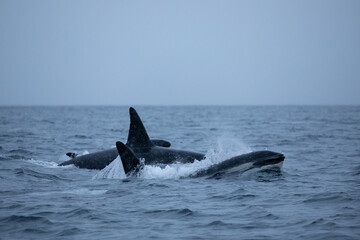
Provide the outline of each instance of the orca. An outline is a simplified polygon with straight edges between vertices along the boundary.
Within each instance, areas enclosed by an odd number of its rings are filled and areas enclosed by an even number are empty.
[[[93,153],[82,155],[79,156],[78,154],[71,152],[66,153],[66,155],[72,159],[69,160],[59,164],[58,166],[64,166],[73,164],[77,167],[81,168],[92,169],[100,170],[104,168],[114,160],[118,157],[118,152],[116,148],[113,148],[109,149]],[[153,139],[150,142],[156,146],[160,146],[166,148],[170,147],[171,143],[167,141],[163,140]]]
[[[169,148],[171,143],[163,140],[150,140],[146,130],[140,118],[135,109],[131,107],[129,110],[130,118],[130,124],[127,142],[126,145],[132,149],[139,158],[145,159],[145,164],[170,164],[176,162],[186,163],[193,162],[196,160],[201,160],[205,158],[205,154],[187,151],[173,149]],[[115,147],[110,149],[75,157],[63,163],[59,164],[59,166],[63,166],[72,164],[79,168],[94,169],[100,170],[104,168],[117,158],[118,154],[118,150]],[[67,153],[68,156],[73,156],[73,153]]]
[[[270,151],[255,151],[257,152],[252,152],[233,157],[229,159],[213,165],[206,169],[201,170],[191,175],[192,177],[209,176],[214,176],[231,173],[240,172],[244,172],[251,169],[258,169],[263,170],[272,168],[276,168],[280,169],[282,167],[285,157],[283,154]]]
[[[130,107],[129,111],[130,117],[130,124],[128,136],[126,144],[119,141],[116,144],[116,148],[76,157],[59,165],[62,166],[72,164],[80,168],[95,169],[103,169],[120,155],[124,170],[127,175],[131,175],[140,171],[143,165],[166,165],[174,163],[192,163],[197,160],[200,161],[205,159],[205,154],[189,151],[175,149],[164,146],[163,142],[159,142],[150,139],[141,119],[134,108]],[[241,171],[253,168],[259,168],[272,166],[280,168],[285,158],[284,154],[268,151],[258,151],[245,154],[228,159],[217,164],[213,165],[208,168],[197,172],[193,175],[194,177]],[[141,163],[140,159],[144,160]]]

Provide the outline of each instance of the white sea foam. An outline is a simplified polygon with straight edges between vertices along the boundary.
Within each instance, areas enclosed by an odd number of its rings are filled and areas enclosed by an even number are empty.
[[[249,147],[235,139],[227,137],[228,138],[223,137],[218,140],[217,145],[214,149],[210,149],[206,154],[206,159],[201,161],[196,161],[192,163],[182,164],[184,163],[176,163],[163,166],[149,165],[145,165],[138,175],[140,178],[149,179],[176,179],[189,176],[194,174],[198,171],[210,167],[211,165],[219,163],[234,156],[249,152],[251,151]],[[122,179],[127,178],[125,174],[120,157],[118,157],[110,164],[104,169],[94,176],[93,179]]]

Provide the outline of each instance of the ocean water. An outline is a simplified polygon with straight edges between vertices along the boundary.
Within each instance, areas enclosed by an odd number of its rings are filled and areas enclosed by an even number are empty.
[[[165,139],[171,142],[173,148],[191,150],[206,153],[209,159],[205,163],[175,164],[163,168],[147,166],[138,177],[126,178],[118,159],[103,171],[80,169],[73,166],[57,167],[58,163],[67,160],[65,153],[70,151],[85,154],[113,147],[117,140],[126,142],[129,124],[128,107],[105,107],[0,107],[0,239],[235,239],[360,239],[360,106],[303,106],[173,107],[135,106],[145,125],[151,138]],[[286,157],[282,170],[251,171],[223,176],[219,178],[187,178],[191,173],[231,156],[264,149],[284,153]]]

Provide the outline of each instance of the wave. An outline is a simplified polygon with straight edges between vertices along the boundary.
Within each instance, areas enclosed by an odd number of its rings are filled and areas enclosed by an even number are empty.
[[[173,209],[155,210],[147,211],[144,213],[152,215],[154,217],[158,217],[161,215],[174,215],[178,217],[181,216],[192,216],[196,213],[188,208],[184,208],[182,209]]]
[[[36,196],[44,196],[57,194],[76,195],[101,195],[107,193],[107,190],[97,189],[93,189],[93,190],[85,188],[80,188],[78,189],[69,190],[61,191],[53,191],[39,192],[35,192],[31,193],[31,195]]]
[[[41,224],[52,225],[53,223],[48,219],[44,217],[34,216],[16,215],[12,215],[0,219],[0,223],[7,224],[24,224],[28,223],[37,224]]]
[[[79,188],[81,189],[68,190],[60,192],[66,194],[83,195],[101,195],[106,193],[107,191],[108,190],[97,189],[93,189],[93,190],[85,188]]]
[[[68,179],[61,178],[54,174],[44,173],[37,171],[26,168],[15,168],[14,171],[16,175],[21,175],[28,176],[41,179],[54,180],[66,180]]]

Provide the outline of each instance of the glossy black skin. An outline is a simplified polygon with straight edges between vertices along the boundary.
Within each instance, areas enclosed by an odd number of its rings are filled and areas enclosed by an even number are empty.
[[[88,154],[80,156],[78,156],[72,159],[59,164],[59,166],[64,166],[73,164],[74,165],[79,168],[94,169],[100,170],[104,168],[114,160],[118,157],[118,152],[116,148],[112,148],[107,150],[106,150]]]
[[[285,157],[283,154],[270,151],[256,151],[258,152],[253,152],[237,156],[224,161],[214,165],[206,169],[199,171],[192,176],[193,177],[207,176],[212,175],[224,173],[233,168],[249,163],[254,163],[250,168],[260,168],[264,166],[272,165],[280,163],[284,161]]]
[[[176,162],[183,163],[191,163],[195,161],[196,160],[201,160],[205,159],[205,155],[201,153],[194,152],[175,149],[166,148],[162,147],[154,146],[149,149],[133,148],[132,149],[136,156],[140,159],[144,159],[146,164],[152,165],[153,164],[171,164]]]
[[[166,148],[164,147],[154,146],[150,148],[138,148],[132,149],[138,158],[145,160],[145,164],[170,164],[175,162],[188,163],[204,159],[205,155],[204,154],[187,151]],[[63,166],[73,164],[77,167],[82,168],[91,169],[95,169],[100,170],[104,168],[117,158],[118,152],[116,148],[113,148],[106,150],[88,154],[76,157],[68,161],[59,164],[59,166]]]
[[[118,152],[116,148],[112,148],[110,149],[101,151],[84,155],[80,156],[76,156],[75,155],[74,153],[67,153],[68,157],[75,156],[75,157],[72,159],[59,164],[59,166],[64,166],[73,164],[74,165],[79,168],[94,169],[100,170],[104,168],[114,160],[118,157]],[[164,146],[160,148],[163,148],[170,147],[170,143],[164,140],[159,140],[155,139],[150,141],[155,145]]]

